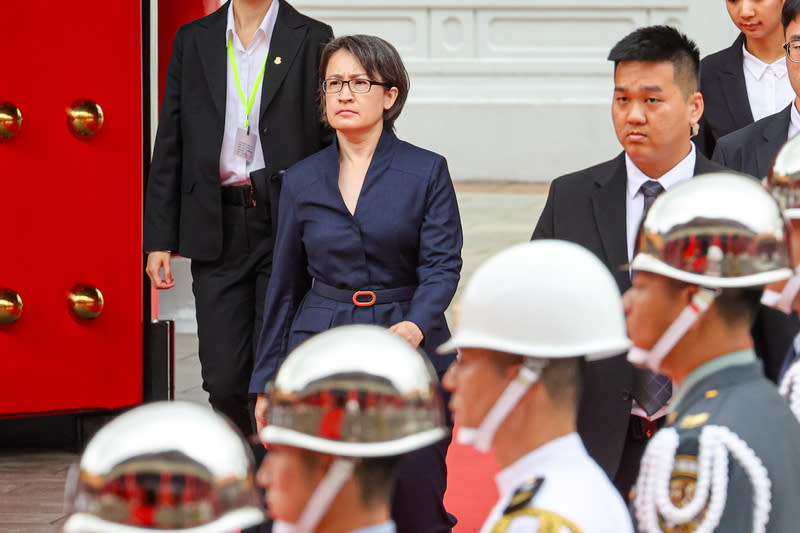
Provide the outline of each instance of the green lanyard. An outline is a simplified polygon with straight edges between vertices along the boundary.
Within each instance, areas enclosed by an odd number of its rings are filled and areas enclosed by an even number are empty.
[[[229,36],[227,49],[232,67],[234,77],[239,94],[243,104],[245,105],[245,110],[246,114],[245,119],[245,126],[247,129],[247,133],[249,136],[249,115],[259,86],[264,74],[267,62],[268,52],[263,65],[259,72],[256,80],[249,100],[246,100],[241,85],[232,44],[232,38]]]

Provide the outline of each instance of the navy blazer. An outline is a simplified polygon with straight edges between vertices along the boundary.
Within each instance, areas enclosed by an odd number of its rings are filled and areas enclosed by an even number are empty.
[[[780,112],[768,116],[746,127],[726,135],[718,140],[713,156],[713,160],[729,168],[761,178],[766,175],[777,152],[788,139],[788,132],[791,120],[791,111],[792,103]]]
[[[460,278],[462,231],[455,193],[445,158],[402,141],[389,131],[383,131],[365,178],[354,214],[349,213],[338,188],[339,155],[336,143],[291,167],[285,174],[280,199],[278,231],[274,252],[273,269],[266,296],[263,328],[257,347],[250,393],[262,393],[283,359],[292,348],[315,333],[343,324],[366,323],[388,326],[403,320],[415,322],[425,335],[421,345],[438,371],[445,371],[454,356],[436,356],[435,349],[451,336],[443,313],[451,302]],[[311,289],[313,279],[340,289],[369,290],[416,287],[411,300],[360,307],[326,298]]]
[[[694,140],[698,150],[708,157],[712,156],[717,140],[725,135],[752,123],[753,119],[745,82],[742,51],[745,40],[744,34],[740,34],[731,46],[704,58],[701,62],[700,70],[699,89],[704,98],[705,108],[700,123],[700,133]]]

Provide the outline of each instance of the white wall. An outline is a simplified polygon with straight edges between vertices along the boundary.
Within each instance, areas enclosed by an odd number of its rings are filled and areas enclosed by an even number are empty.
[[[610,119],[612,65],[605,58],[615,42],[639,26],[658,24],[676,25],[696,41],[703,54],[728,46],[737,34],[721,0],[407,0],[293,0],[294,7],[333,26],[335,34],[371,33],[389,40],[400,50],[411,76],[412,88],[406,107],[396,126],[402,138],[443,154],[448,158],[454,180],[477,180],[548,181],[560,174],[610,158],[619,150]]]
[[[697,42],[703,55],[730,45],[737,33],[727,14],[724,0],[403,0],[292,0],[292,4],[301,11],[332,25],[336,34],[367,33],[379,35],[397,46],[411,75],[412,87],[406,107],[396,126],[400,137],[446,155],[454,180],[548,181],[559,175],[610,158],[620,150],[610,120],[612,65],[604,58],[615,42],[640,25],[667,23],[679,27]],[[196,332],[188,259],[176,259],[173,270],[178,283],[174,289],[160,292],[160,316],[175,319],[178,332]]]

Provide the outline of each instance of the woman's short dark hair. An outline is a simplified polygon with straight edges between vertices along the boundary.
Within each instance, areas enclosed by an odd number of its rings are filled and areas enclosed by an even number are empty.
[[[352,54],[364,68],[368,76],[373,79],[377,77],[387,84],[386,89],[396,87],[398,91],[395,103],[389,110],[385,110],[383,115],[384,129],[392,131],[396,119],[400,115],[408,94],[410,83],[407,71],[398,52],[392,44],[376,36],[358,34],[340,37],[333,40],[324,47],[322,53],[319,72],[320,88],[324,80],[328,64],[332,56],[339,50],[344,50]],[[323,122],[327,123],[325,107],[325,95],[321,94],[321,108]]]

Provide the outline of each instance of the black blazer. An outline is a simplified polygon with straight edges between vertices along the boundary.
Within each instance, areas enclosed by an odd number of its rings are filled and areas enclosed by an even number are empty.
[[[628,263],[626,217],[626,195],[627,173],[624,152],[612,160],[559,178],[552,182],[545,206],[533,233],[533,239],[552,238],[570,241],[586,247],[601,259],[611,271],[621,293],[631,286],[628,270],[624,265]],[[578,430],[589,453],[613,480],[619,466],[629,424],[634,384],[634,368],[627,360],[625,354],[585,364],[583,389],[578,414]],[[724,170],[721,166],[710,161],[698,152],[695,168],[695,174]]]
[[[184,25],[177,32],[167,73],[166,86],[146,193],[144,221],[144,251],[171,250],[191,259],[216,260],[222,252],[223,241],[219,162],[225,118],[227,53],[225,43],[228,2],[212,14]],[[330,26],[300,14],[284,0],[280,0],[280,7],[270,43],[269,58],[263,81],[260,108],[260,139],[267,168],[252,179],[265,199],[269,193],[263,189],[272,186],[272,196],[277,198],[279,172],[332,142],[332,134],[320,121],[318,70],[321,49],[333,36]],[[263,214],[277,221],[276,202]]]
[[[730,47],[705,57],[701,62],[700,70],[699,89],[704,98],[705,110],[700,122],[700,133],[694,140],[698,150],[707,157],[711,157],[718,139],[725,135],[752,123],[753,119],[745,83],[742,49],[745,41],[745,36],[741,33]]]
[[[791,120],[791,109],[792,103],[783,110],[760,120],[741,129],[728,134],[718,140],[713,155],[713,160],[729,168],[760,178],[766,176],[775,155],[788,138],[788,132]]]

